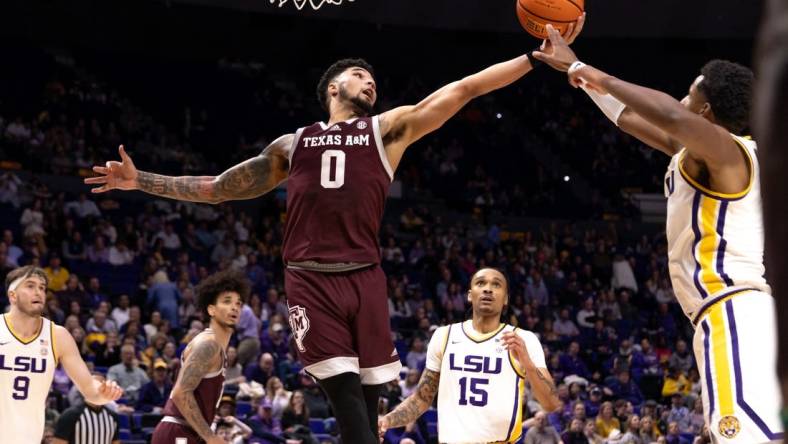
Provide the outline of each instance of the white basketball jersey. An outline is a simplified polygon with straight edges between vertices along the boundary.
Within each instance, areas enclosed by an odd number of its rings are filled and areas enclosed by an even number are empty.
[[[494,333],[480,337],[468,331],[471,327],[469,322],[452,324],[441,329],[446,329],[444,349],[440,369],[440,381],[438,395],[438,433],[440,443],[469,443],[514,442],[522,435],[522,406],[524,398],[525,381],[515,368],[516,362],[503,347],[501,336],[506,331],[513,331],[514,327],[504,324]]]
[[[747,189],[737,194],[725,194],[714,192],[699,184],[684,171],[682,162],[686,154],[685,148],[672,157],[665,179],[665,194],[668,198],[666,231],[668,242],[669,270],[675,294],[686,315],[692,320],[701,307],[715,297],[746,288],[753,288],[767,293],[771,291],[763,276],[765,269],[763,263],[764,233],[762,217],[759,166],[756,154],[756,144],[751,140],[731,135],[747,156],[752,167],[750,182]]]
[[[46,401],[52,382],[55,369],[57,365],[54,352],[53,331],[54,324],[43,317],[39,334],[31,338],[22,338],[14,332],[6,314],[0,316],[0,371],[0,442],[24,444],[40,443],[44,433]]]

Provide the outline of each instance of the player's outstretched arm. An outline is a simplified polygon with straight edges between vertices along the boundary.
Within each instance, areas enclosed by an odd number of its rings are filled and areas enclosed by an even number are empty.
[[[71,334],[64,328],[60,326],[54,326],[54,340],[56,357],[63,367],[69,377],[74,383],[87,402],[98,405],[103,405],[118,399],[122,396],[123,390],[113,381],[98,382],[91,374],[82,358],[79,350]]]
[[[576,87],[583,87],[603,96],[609,94],[633,113],[625,118],[624,123],[629,125],[635,136],[644,136],[640,139],[669,154],[676,152],[679,147],[684,146],[694,156],[704,161],[710,169],[725,165],[735,165],[744,160],[727,130],[712,123],[703,117],[688,110],[677,100],[662,92],[623,81],[589,65],[582,64],[563,38],[552,26],[547,25],[548,35],[553,48],[552,53],[535,52],[534,57],[561,71],[568,71],[570,84]]]
[[[533,65],[526,54],[514,59],[491,66],[479,72],[444,86],[415,105],[399,107],[384,113],[380,117],[382,137],[387,150],[390,163],[395,168],[406,148],[429,133],[439,128],[473,99],[509,85],[531,71]],[[568,32],[568,41],[572,43],[582,30],[585,19],[584,13],[575,24],[570,25]]]
[[[158,196],[179,200],[215,204],[231,200],[242,200],[258,197],[270,191],[287,178],[289,169],[289,152],[294,136],[290,134],[279,138],[266,147],[261,154],[232,167],[218,176],[187,176],[173,177],[137,170],[123,146],[119,148],[121,162],[113,161],[107,162],[106,166],[94,166],[92,170],[100,176],[84,179],[86,184],[101,185],[92,189],[92,193],[100,193],[115,189],[124,190],[138,190]]]
[[[192,429],[204,440],[208,443],[224,442],[211,431],[210,426],[203,416],[195,397],[194,392],[204,376],[220,365],[221,347],[216,341],[206,339],[194,343],[181,370],[177,381],[171,393],[171,398]]]
[[[379,435],[382,437],[389,428],[402,427],[416,420],[431,406],[439,386],[440,373],[427,369],[425,369],[415,391],[392,411],[379,419]]]

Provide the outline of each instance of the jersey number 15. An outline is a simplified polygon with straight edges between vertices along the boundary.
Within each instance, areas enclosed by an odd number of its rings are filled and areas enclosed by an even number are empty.
[[[489,384],[489,379],[483,378],[473,378],[463,377],[459,379],[460,387],[460,396],[459,405],[468,405],[469,403],[474,406],[481,407],[486,406],[488,401],[488,392],[483,387]],[[468,391],[470,391],[470,396],[468,396]]]

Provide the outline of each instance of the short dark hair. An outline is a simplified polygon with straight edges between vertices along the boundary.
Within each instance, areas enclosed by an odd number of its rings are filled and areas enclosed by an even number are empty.
[[[239,271],[233,269],[229,269],[214,274],[206,278],[196,287],[197,299],[197,308],[207,316],[210,316],[207,311],[208,306],[215,304],[219,295],[225,292],[235,292],[239,294],[243,302],[247,301],[250,291],[250,285],[246,276]]]
[[[361,58],[346,58],[338,61],[333,64],[325,71],[320,80],[317,87],[317,97],[321,106],[325,111],[329,111],[327,87],[335,78],[346,70],[353,67],[361,68],[367,70],[374,78],[374,70],[370,64]]]
[[[5,284],[5,288],[8,289],[11,284],[15,281],[20,278],[26,279],[32,276],[40,277],[48,286],[48,278],[45,271],[41,268],[33,265],[27,265],[15,269],[8,273],[6,277]]]
[[[704,79],[698,84],[698,89],[707,99],[718,123],[732,133],[739,134],[747,128],[752,98],[752,93],[754,77],[753,72],[745,66],[729,61],[716,59],[706,63],[701,70]]]

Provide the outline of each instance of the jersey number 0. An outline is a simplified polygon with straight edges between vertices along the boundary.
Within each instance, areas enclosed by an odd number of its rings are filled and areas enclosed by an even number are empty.
[[[345,173],[345,163],[346,155],[344,151],[338,150],[327,150],[322,154],[321,163],[321,187],[329,189],[336,189],[341,187],[344,185]]]

